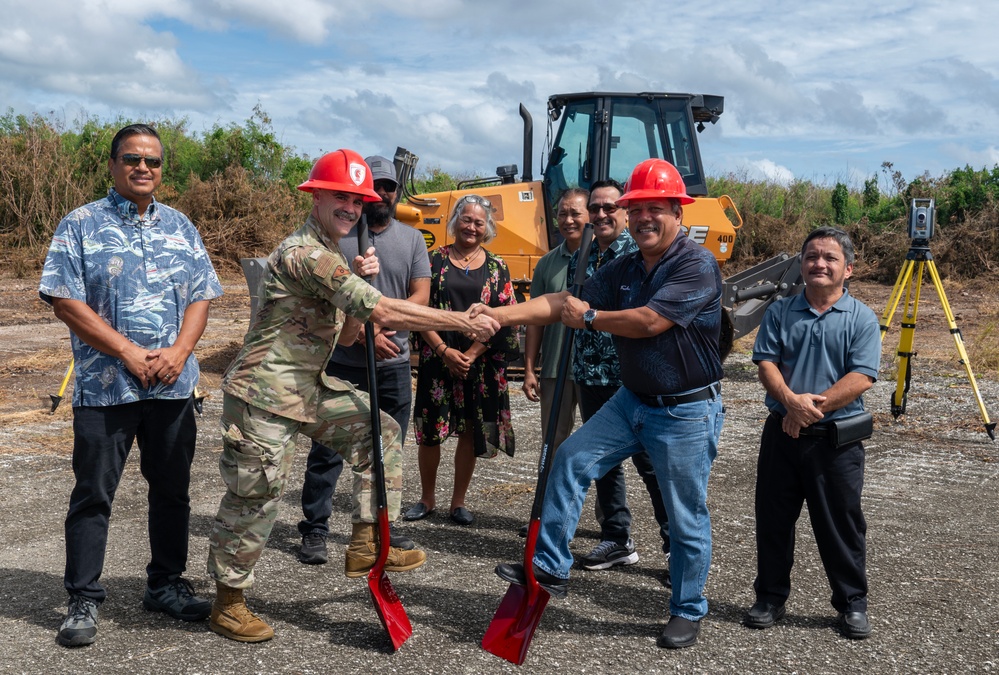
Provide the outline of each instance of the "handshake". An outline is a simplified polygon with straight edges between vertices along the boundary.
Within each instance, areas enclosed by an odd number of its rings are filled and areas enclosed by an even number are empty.
[[[578,329],[584,327],[583,314],[589,308],[589,304],[570,295],[567,290],[560,293],[552,293],[540,296],[523,303],[498,307],[492,307],[479,303],[472,305],[467,313],[470,322],[488,318],[496,322],[496,326],[525,325],[546,325],[560,321],[567,326]],[[466,331],[467,336],[476,340],[471,331]]]
[[[479,303],[476,303],[463,313],[467,324],[464,333],[467,338],[480,342],[486,342],[498,332],[501,327],[500,322],[490,314],[495,309]]]

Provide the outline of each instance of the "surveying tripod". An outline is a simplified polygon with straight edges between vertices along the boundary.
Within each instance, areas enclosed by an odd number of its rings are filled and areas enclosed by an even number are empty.
[[[891,400],[891,413],[896,418],[905,413],[908,392],[910,388],[912,360],[917,354],[913,349],[917,316],[924,269],[928,270],[940,301],[957,348],[960,362],[964,367],[974,393],[987,434],[994,441],[996,423],[991,422],[972,370],[962,337],[947,299],[929,247],[929,238],[913,239],[881,320],[880,325],[882,340],[889,327],[893,315],[905,290],[905,311],[897,354],[899,359],[896,389]]]

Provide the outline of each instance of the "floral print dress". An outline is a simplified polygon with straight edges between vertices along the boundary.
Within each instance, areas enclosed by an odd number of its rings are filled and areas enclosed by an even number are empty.
[[[439,444],[453,434],[460,434],[471,426],[476,457],[494,457],[500,450],[513,457],[515,449],[506,373],[507,363],[519,355],[519,343],[514,331],[509,327],[501,329],[489,342],[487,351],[473,362],[467,378],[463,380],[452,376],[441,357],[437,356],[417,331],[411,334],[419,359],[414,409],[414,430],[418,444],[433,446]],[[445,310],[464,311],[470,306],[456,292],[449,292],[448,279],[450,275],[462,272],[454,267],[449,258],[450,246],[442,246],[431,253],[431,274],[430,306]],[[508,268],[500,257],[486,251],[485,276],[480,296],[475,300],[494,307],[515,304],[514,292]],[[449,347],[465,352],[471,344],[470,339],[458,332],[444,331],[438,333]]]

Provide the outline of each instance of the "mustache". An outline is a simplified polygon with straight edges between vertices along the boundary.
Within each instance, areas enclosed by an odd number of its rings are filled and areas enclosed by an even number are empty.
[[[337,209],[333,211],[334,216],[340,219],[345,220],[352,222],[356,221],[359,218],[358,214],[353,213],[349,211]]]

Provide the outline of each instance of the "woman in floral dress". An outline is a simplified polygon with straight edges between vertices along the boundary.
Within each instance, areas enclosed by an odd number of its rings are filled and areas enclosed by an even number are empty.
[[[435,511],[437,474],[441,456],[440,444],[452,435],[457,435],[454,472],[455,478],[449,510],[451,520],[462,525],[472,524],[474,517],[465,505],[465,498],[478,457],[494,457],[501,450],[510,456],[514,455],[514,436],[511,421],[506,366],[520,351],[514,330],[505,327],[487,343],[474,342],[461,333],[426,331],[416,337],[419,362],[414,418],[422,492],[421,499],[404,513],[405,520],[420,520]],[[448,223],[447,232],[453,243],[431,252],[431,285],[430,306],[462,312],[478,301],[491,306],[514,304],[515,299],[509,271],[502,259],[485,250],[484,245],[496,235],[491,203],[478,195],[468,195],[459,200]]]

